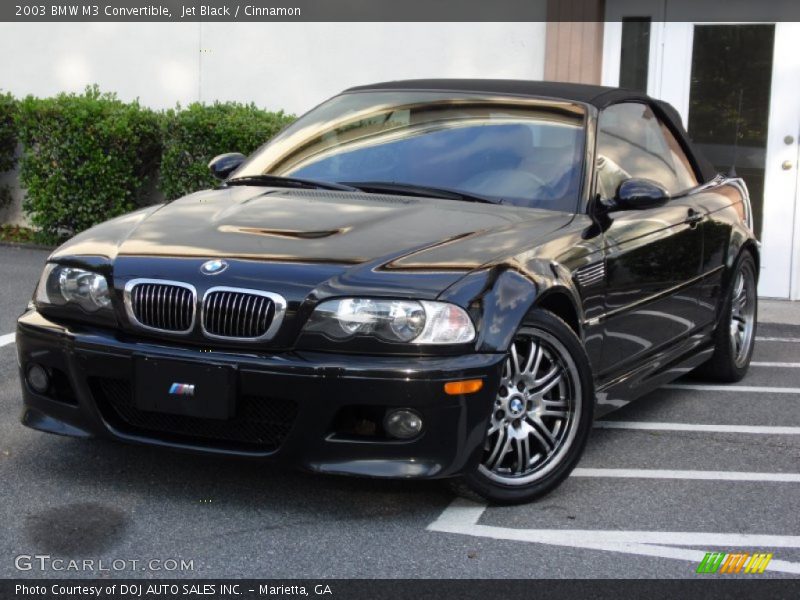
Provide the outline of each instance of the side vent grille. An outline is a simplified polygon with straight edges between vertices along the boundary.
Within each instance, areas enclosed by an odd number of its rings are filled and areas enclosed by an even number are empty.
[[[605,266],[603,261],[580,268],[575,274],[574,277],[581,288],[588,288],[602,283],[605,278]]]

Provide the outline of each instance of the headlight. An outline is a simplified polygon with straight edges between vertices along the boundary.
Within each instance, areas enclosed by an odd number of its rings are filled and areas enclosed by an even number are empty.
[[[441,302],[355,298],[346,298],[326,301],[317,306],[305,328],[306,332],[320,333],[336,340],[346,340],[358,335],[370,335],[388,342],[400,342],[416,344],[458,344],[470,342],[475,338],[475,330],[471,319],[463,309],[455,305]]]
[[[37,288],[35,299],[36,304],[40,306],[54,305],[61,306],[71,303],[81,307],[88,312],[94,312],[111,306],[111,300],[107,280],[103,275],[82,269],[54,264],[48,264],[44,270]]]

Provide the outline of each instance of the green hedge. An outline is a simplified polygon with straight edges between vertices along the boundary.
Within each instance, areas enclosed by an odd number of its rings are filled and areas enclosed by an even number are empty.
[[[57,240],[90,227],[95,224],[133,209],[150,177],[156,174],[161,154],[160,115],[133,102],[121,102],[114,94],[102,93],[94,86],[87,88],[83,94],[60,94],[53,98],[40,99],[30,96],[20,101],[17,121],[19,138],[23,146],[20,161],[20,181],[26,192],[23,207],[44,240]]]
[[[156,182],[167,200],[216,185],[206,165],[217,154],[233,151],[249,154],[295,118],[280,111],[270,112],[238,103],[193,104],[162,112],[155,112],[134,102],[123,102],[112,93],[101,93],[97,86],[90,86],[81,94],[61,94],[52,98],[28,97],[17,102],[10,94],[0,94],[0,173],[14,168],[18,140],[22,146],[19,167],[20,184],[25,190],[23,208],[43,242],[54,242],[144,204],[153,194]],[[0,204],[4,195],[0,189]]]
[[[0,174],[10,170],[15,166],[16,160],[17,132],[15,122],[17,103],[13,96],[7,93],[4,94],[0,93]],[[7,185],[3,183],[0,187],[0,209],[4,208],[11,203],[12,199],[11,188]]]
[[[9,93],[0,94],[0,172],[10,171],[15,166],[15,154],[17,143],[17,132],[15,123],[15,119],[17,107],[17,102]]]
[[[246,105],[235,103],[215,103],[211,105],[193,103],[185,108],[168,111],[165,115],[163,136],[164,144],[159,186],[167,199],[173,199],[192,192],[214,186],[217,182],[210,174],[207,164],[216,155],[228,152],[251,153],[286,125],[292,122],[295,118],[281,112],[269,112],[261,110],[252,104]]]

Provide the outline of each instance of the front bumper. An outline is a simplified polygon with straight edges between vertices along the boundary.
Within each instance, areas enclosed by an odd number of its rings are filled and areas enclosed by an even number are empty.
[[[290,352],[274,355],[210,351],[127,338],[113,331],[86,326],[57,324],[31,309],[18,319],[17,344],[24,405],[21,422],[32,428],[53,433],[83,437],[97,436],[129,442],[200,452],[273,459],[314,471],[380,477],[446,477],[459,473],[476,454],[483,441],[504,358],[502,354],[473,354],[451,357],[373,357],[304,352]],[[171,416],[139,411],[133,406],[133,356],[230,365],[235,366],[236,412],[232,420],[224,421]],[[379,436],[341,434],[337,429],[342,414],[353,409],[380,414],[388,408],[413,408],[423,417],[424,431],[413,440],[401,441]],[[46,395],[35,393],[23,377],[32,362],[45,366],[52,375],[52,384]],[[443,388],[446,381],[483,378],[484,386],[479,392],[462,396],[446,396]]]

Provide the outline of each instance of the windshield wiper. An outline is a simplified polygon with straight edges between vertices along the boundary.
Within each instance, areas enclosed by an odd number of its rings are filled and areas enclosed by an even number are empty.
[[[502,201],[483,196],[454,189],[415,184],[410,184],[382,181],[356,181],[354,182],[341,182],[345,185],[350,186],[367,193],[391,193],[403,195],[430,197],[445,199],[494,204],[501,204]]]
[[[279,187],[301,188],[306,189],[319,189],[357,192],[362,191],[357,188],[339,183],[290,177],[268,174],[257,175],[238,177],[225,181],[226,185],[261,185]]]

